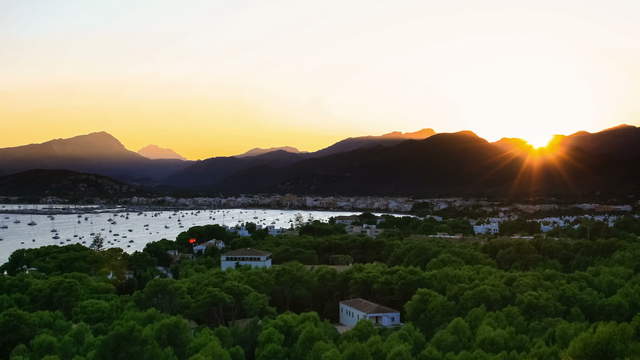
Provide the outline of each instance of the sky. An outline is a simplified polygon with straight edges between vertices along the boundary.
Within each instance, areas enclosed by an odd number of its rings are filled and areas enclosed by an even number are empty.
[[[237,154],[254,147],[293,146],[306,151],[317,150],[346,137],[432,128],[439,132],[470,130],[492,142],[503,137],[520,137],[541,146],[554,134],[568,134],[581,130],[596,131],[623,123],[640,126],[640,1],[545,0],[525,1],[508,0],[392,1],[329,0],[317,1],[285,0],[256,1],[80,0],[0,0],[0,148],[107,130],[134,151],[150,143],[171,148],[190,159]]]

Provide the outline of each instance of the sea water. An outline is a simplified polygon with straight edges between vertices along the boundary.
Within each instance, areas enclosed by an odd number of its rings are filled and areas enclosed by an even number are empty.
[[[0,227],[7,225],[7,229],[0,229],[0,264],[4,263],[15,250],[25,248],[34,248],[49,245],[81,244],[89,247],[93,238],[92,234],[101,234],[104,239],[104,247],[119,247],[128,252],[142,250],[147,243],[164,239],[175,240],[178,234],[194,226],[213,224],[225,225],[229,227],[239,226],[250,221],[263,227],[270,226],[289,229],[301,215],[303,221],[316,220],[327,221],[330,217],[354,214],[350,212],[312,211],[294,210],[230,209],[132,212],[100,212],[93,207],[82,208],[74,205],[75,212],[87,210],[83,213],[43,215],[11,214],[3,211],[24,209],[24,206],[10,205],[0,205]],[[33,226],[27,224],[32,221],[38,224]]]

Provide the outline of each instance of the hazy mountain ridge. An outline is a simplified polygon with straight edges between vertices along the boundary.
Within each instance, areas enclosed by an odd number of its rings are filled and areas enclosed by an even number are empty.
[[[153,144],[150,144],[140,149],[137,153],[149,159],[155,160],[162,159],[187,160],[185,158],[173,150],[168,148],[163,148]]]
[[[243,158],[257,156],[276,151],[282,151],[290,153],[303,153],[295,147],[287,146],[280,146],[282,147],[262,148],[255,148],[251,149],[244,153],[237,155],[232,156],[238,158]]]
[[[351,137],[338,142],[320,150],[313,152],[300,152],[297,148],[289,146],[275,147],[266,149],[258,148],[254,148],[243,154],[235,155],[235,157],[244,157],[260,155],[270,152],[281,150],[291,153],[305,154],[309,157],[319,157],[344,152],[350,151],[365,147],[371,147],[380,145],[389,146],[394,145],[406,140],[423,140],[437,133],[432,128],[425,128],[414,132],[405,132],[396,131],[377,136],[371,136]]]
[[[395,131],[379,136],[371,136],[351,137],[340,141],[328,147],[309,154],[309,157],[321,157],[355,150],[363,148],[379,146],[393,146],[407,140],[420,140],[425,139],[435,134],[434,129],[426,128],[415,132],[405,133]]]

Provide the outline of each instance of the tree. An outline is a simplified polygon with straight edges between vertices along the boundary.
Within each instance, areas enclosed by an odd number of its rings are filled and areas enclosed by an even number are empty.
[[[102,300],[91,299],[79,303],[72,311],[72,317],[75,322],[82,322],[92,325],[101,323],[110,324],[115,316],[113,309],[110,303]]]
[[[572,359],[579,360],[595,359],[606,360],[623,359],[631,355],[630,352],[632,340],[634,333],[633,329],[626,323],[619,324],[615,323],[598,323],[585,332],[576,337],[570,344],[567,353]]]
[[[96,233],[98,234],[95,234],[89,247],[91,249],[95,251],[100,251],[104,249],[104,238],[101,233]]]
[[[411,299],[405,306],[408,318],[421,330],[428,336],[432,335],[440,326],[448,322],[452,315],[455,307],[453,303],[449,301],[443,296],[433,291],[426,289],[419,289]]]
[[[202,324],[215,325],[225,324],[225,310],[233,301],[232,297],[225,293],[221,289],[215,288],[206,288],[195,300],[192,309],[192,318]]]
[[[445,329],[439,331],[433,338],[431,342],[438,350],[444,353],[452,352],[457,353],[470,348],[473,340],[473,334],[468,324],[461,318],[454,318]]]
[[[284,341],[284,337],[277,329],[270,327],[260,333],[258,340],[258,346],[256,349],[256,360],[270,360],[285,359],[286,353],[282,345]]]
[[[10,309],[0,314],[0,337],[0,358],[8,358],[9,353],[20,343],[28,343],[31,338],[36,334],[36,325],[30,315],[23,311],[16,309]]]
[[[143,308],[154,308],[160,311],[170,314],[188,313],[190,310],[191,302],[189,297],[183,284],[177,281],[170,279],[157,278],[149,282],[143,290],[135,293],[134,298],[137,304]]]
[[[368,349],[364,344],[358,343],[347,343],[343,352],[343,360],[371,360],[372,358],[370,353]]]
[[[389,352],[386,359],[389,360],[410,360],[414,359],[412,356],[411,351],[409,346],[405,345],[401,345],[394,348]]]
[[[57,355],[59,346],[58,340],[54,337],[50,335],[46,334],[40,334],[34,338],[31,342],[32,355],[34,358],[41,359],[48,355]]]
[[[145,330],[147,336],[153,338],[160,348],[164,348],[168,347],[172,349],[176,356],[181,359],[186,358],[187,348],[192,339],[191,330],[188,324],[184,319],[177,317],[169,317],[153,324]]]

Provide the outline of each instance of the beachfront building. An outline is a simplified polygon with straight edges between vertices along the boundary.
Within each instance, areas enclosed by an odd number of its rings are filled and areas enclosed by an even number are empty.
[[[341,301],[339,305],[339,312],[340,324],[344,326],[351,327],[355,326],[358,321],[365,319],[371,321],[376,325],[388,327],[401,325],[400,316],[400,312],[398,311],[372,302],[361,298],[352,299]]]
[[[221,268],[223,271],[230,268],[235,268],[239,266],[246,266],[266,268],[271,267],[271,253],[264,251],[248,248],[247,248],[230,251],[221,255]]]

